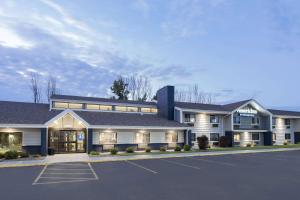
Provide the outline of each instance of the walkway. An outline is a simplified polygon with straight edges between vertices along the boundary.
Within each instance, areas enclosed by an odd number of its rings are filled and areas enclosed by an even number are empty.
[[[84,153],[76,154],[57,154],[53,156],[48,156],[43,159],[37,160],[27,160],[21,161],[9,160],[0,162],[0,168],[7,167],[35,166],[36,165],[44,165],[56,163],[60,163],[83,162],[99,162],[120,161],[131,160],[148,159],[171,158],[181,157],[204,156],[222,155],[237,154],[257,153],[270,152],[291,151],[300,150],[300,148],[279,148],[277,149],[270,149],[248,150],[240,150],[226,151],[204,152],[197,152],[183,153],[155,154],[131,155],[127,156],[113,155],[115,156],[110,155],[90,157],[89,155]]]

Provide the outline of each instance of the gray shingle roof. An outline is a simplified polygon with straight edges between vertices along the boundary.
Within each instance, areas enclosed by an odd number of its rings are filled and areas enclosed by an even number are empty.
[[[300,118],[300,112],[294,111],[289,111],[279,110],[269,109],[270,112],[274,115],[290,116],[294,116],[298,117],[299,116]]]
[[[186,125],[178,123],[178,122],[166,119],[166,118],[159,117],[158,115],[154,114],[148,114],[126,113],[122,113],[104,112],[100,112],[80,111],[75,111],[80,117],[86,121],[91,125],[105,125],[126,126],[149,126],[170,127],[186,127]]]
[[[222,105],[212,104],[193,103],[181,102],[175,102],[175,106],[180,108],[191,109],[202,110],[213,111],[230,112],[238,108],[251,100],[243,100],[245,101],[241,101],[229,104]]]
[[[0,101],[0,124],[43,124],[61,112],[63,112],[57,110],[49,111],[49,104],[36,104],[32,103],[16,102]]]
[[[171,121],[161,117],[155,114],[144,114],[124,113],[102,112],[78,111],[74,111],[88,123],[92,125],[99,125],[132,126],[139,126],[180,127],[184,127],[186,126],[175,121]],[[0,101],[0,124],[25,124],[27,125],[32,124],[41,125],[45,123],[50,120],[63,111],[61,110],[55,110],[49,111],[49,104],[36,104],[32,103],[16,102]]]
[[[76,101],[93,102],[97,102],[114,103],[122,103],[126,104],[143,105],[152,106],[156,106],[156,103],[154,102],[145,102],[139,101],[125,100],[111,99],[107,98],[89,97],[80,96],[62,95],[53,95],[52,94],[51,99],[62,100],[72,100]]]

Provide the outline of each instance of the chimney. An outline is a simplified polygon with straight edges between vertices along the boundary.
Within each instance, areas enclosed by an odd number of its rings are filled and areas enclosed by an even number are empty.
[[[157,99],[158,115],[168,119],[169,120],[174,120],[174,109],[175,105],[174,96],[174,90],[175,92],[174,86],[165,86],[157,91]]]

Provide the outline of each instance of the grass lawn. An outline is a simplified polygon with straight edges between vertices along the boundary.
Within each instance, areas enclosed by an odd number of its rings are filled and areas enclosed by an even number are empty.
[[[289,145],[282,145],[264,146],[246,147],[234,147],[222,148],[218,147],[212,148],[205,150],[200,150],[182,151],[167,151],[163,152],[159,151],[155,151],[147,153],[145,152],[136,152],[132,153],[120,152],[117,154],[115,155],[120,156],[139,155],[144,155],[163,154],[172,154],[185,153],[202,152],[206,152],[225,151],[246,150],[250,150],[269,149],[290,148],[300,148],[300,144],[291,144]],[[102,156],[113,156],[110,154],[101,154],[99,155],[89,155],[93,157]]]

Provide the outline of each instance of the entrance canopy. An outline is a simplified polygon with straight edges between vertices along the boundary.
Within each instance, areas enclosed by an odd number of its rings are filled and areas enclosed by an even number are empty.
[[[87,128],[88,126],[87,122],[86,122],[75,113],[74,112],[70,110],[66,110],[58,115],[54,118],[47,122],[46,124],[49,128],[60,129],[80,129]]]

